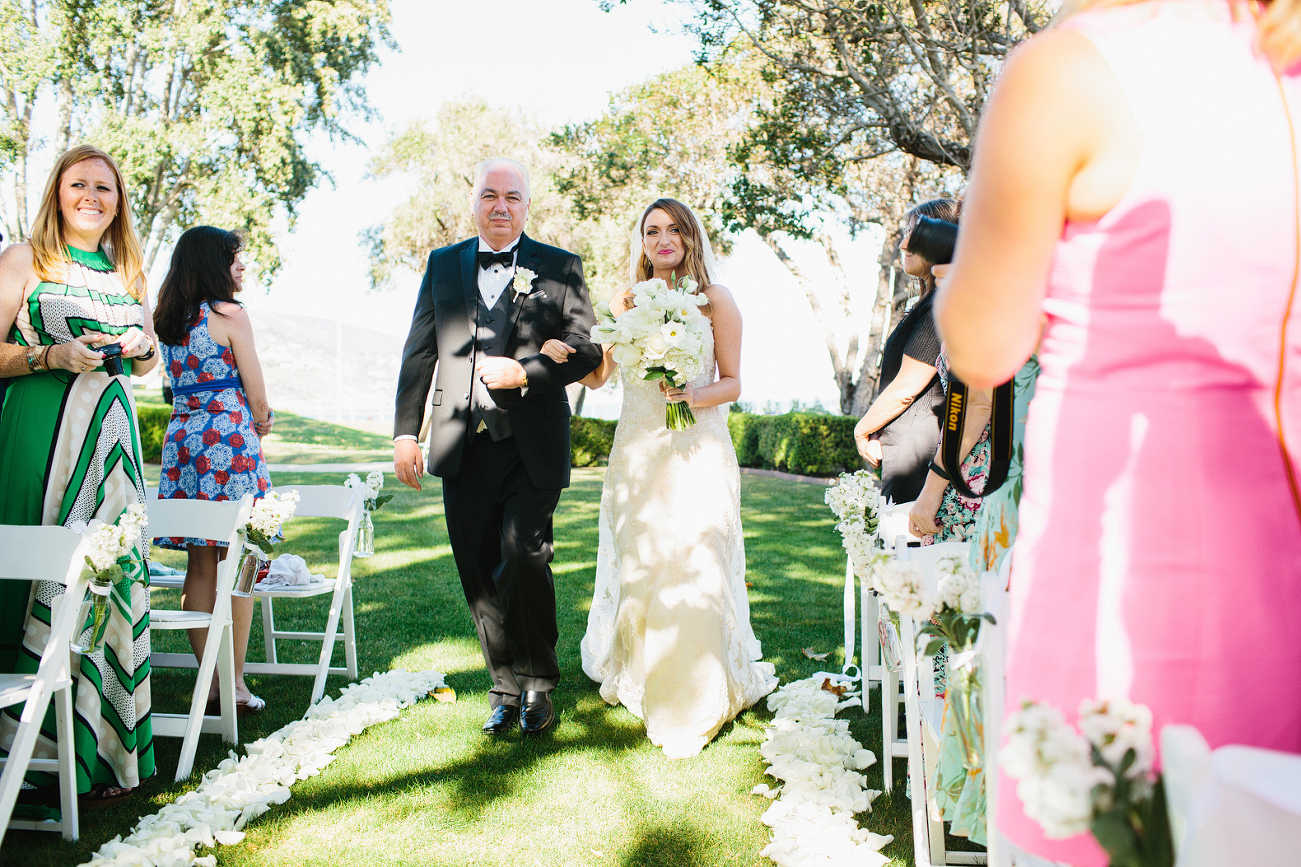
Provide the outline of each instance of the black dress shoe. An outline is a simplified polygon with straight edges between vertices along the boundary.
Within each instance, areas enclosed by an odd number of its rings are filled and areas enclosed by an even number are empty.
[[[523,695],[523,701],[520,717],[520,729],[526,735],[539,735],[548,729],[554,721],[555,717],[554,709],[548,692],[534,691],[526,691]]]
[[[485,734],[496,735],[505,734],[513,730],[520,715],[520,707],[512,705],[500,705],[494,709],[481,729]]]

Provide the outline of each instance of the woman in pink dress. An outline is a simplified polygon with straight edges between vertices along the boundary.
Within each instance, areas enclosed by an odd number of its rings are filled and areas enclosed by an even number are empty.
[[[1171,0],[1092,7],[1030,41],[1011,56],[984,114],[953,272],[935,307],[954,373],[976,388],[1008,380],[1041,340],[1042,371],[1027,423],[1021,533],[1013,552],[1006,691],[1010,710],[1027,697],[1057,706],[1073,721],[1084,697],[1124,697],[1152,708],[1155,736],[1168,723],[1192,724],[1214,747],[1232,742],[1301,753],[1301,313],[1297,286],[1301,87],[1301,6],[1292,0],[1260,5],[1213,0]],[[1007,778],[1000,784],[997,826],[1014,844],[1039,858],[1090,867],[1107,859],[1088,835],[1050,841],[1024,813]]]

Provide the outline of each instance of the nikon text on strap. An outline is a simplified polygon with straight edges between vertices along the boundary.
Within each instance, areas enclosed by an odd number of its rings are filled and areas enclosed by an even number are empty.
[[[1014,400],[1011,380],[996,387],[993,394],[991,417],[991,457],[987,480],[981,493],[973,492],[962,475],[961,441],[969,402],[969,388],[951,373],[942,426],[941,455],[952,484],[959,493],[970,498],[980,498],[999,488],[1006,480],[1012,456],[1013,441]]]

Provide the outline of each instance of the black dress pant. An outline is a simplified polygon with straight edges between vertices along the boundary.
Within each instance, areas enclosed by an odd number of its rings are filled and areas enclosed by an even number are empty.
[[[549,565],[553,557],[553,514],[561,492],[533,487],[513,437],[494,442],[485,431],[467,442],[458,475],[443,479],[445,514],[453,554],[493,684],[491,706],[520,705],[522,691],[552,691],[558,681],[556,606],[553,578]]]

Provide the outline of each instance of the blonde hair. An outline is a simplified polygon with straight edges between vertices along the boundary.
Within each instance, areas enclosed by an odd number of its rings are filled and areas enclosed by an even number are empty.
[[[118,194],[118,209],[101,242],[108,257],[132,297],[138,300],[142,297],[145,281],[143,270],[143,252],[134,228],[129,198],[121,173],[115,161],[105,151],[90,145],[78,145],[65,152],[56,163],[48,179],[39,210],[29,238],[37,278],[50,283],[60,278],[60,267],[70,260],[63,234],[62,216],[59,205],[59,185],[64,172],[82,161],[96,159],[103,161],[113,173]]]
[[[1257,43],[1259,48],[1272,63],[1276,70],[1286,69],[1301,58],[1301,0],[1265,0],[1265,10],[1257,16]],[[1137,3],[1145,0],[1067,0],[1059,13],[1058,20],[1063,20],[1076,13],[1088,10]],[[1255,15],[1254,4],[1248,0],[1229,0],[1237,12]]]

